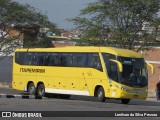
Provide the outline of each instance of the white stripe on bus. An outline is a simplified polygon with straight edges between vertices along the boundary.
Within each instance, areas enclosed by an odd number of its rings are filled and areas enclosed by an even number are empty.
[[[45,88],[45,92],[48,93],[52,93],[65,94],[75,95],[79,95],[90,96],[88,91],[72,90],[69,90],[59,89]]]

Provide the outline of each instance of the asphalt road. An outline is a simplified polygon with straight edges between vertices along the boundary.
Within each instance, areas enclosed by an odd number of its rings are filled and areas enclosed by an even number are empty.
[[[97,102],[96,98],[92,97],[76,96],[71,96],[71,98],[66,100],[66,99],[51,98],[37,99],[25,99],[5,98],[0,98],[0,111],[72,111],[70,112],[77,111],[160,111],[160,102],[154,101],[153,99],[143,100],[132,100],[128,105],[124,105],[118,100],[106,100],[106,102],[104,103]],[[7,94],[25,94],[24,92],[18,91],[13,90],[8,88],[0,88],[0,93]],[[118,119],[116,120],[122,119],[122,117],[118,117],[118,118],[115,117],[111,119]],[[126,119],[126,120],[130,119],[134,119],[135,120],[135,118],[131,118],[125,117],[127,118],[123,118],[123,120]],[[92,119],[105,119],[104,117],[100,118],[96,118],[98,117]],[[65,119],[64,117],[60,118],[59,117],[56,119]],[[149,120],[149,118],[145,118],[145,120]],[[91,119],[91,117],[90,116],[87,120]],[[155,117],[154,119],[160,119]],[[75,119],[79,119],[81,118],[77,118]],[[143,119],[142,116],[141,119]],[[45,118],[48,119],[50,118]]]

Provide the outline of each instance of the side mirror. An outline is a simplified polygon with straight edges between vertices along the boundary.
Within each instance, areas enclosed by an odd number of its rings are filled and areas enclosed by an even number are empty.
[[[147,67],[148,65],[151,69],[151,73],[154,74],[155,69],[154,69],[153,65],[147,62],[146,61]]]
[[[123,67],[121,63],[121,62],[118,61],[118,60],[108,59],[111,61],[117,64],[119,68],[119,72],[123,72]]]

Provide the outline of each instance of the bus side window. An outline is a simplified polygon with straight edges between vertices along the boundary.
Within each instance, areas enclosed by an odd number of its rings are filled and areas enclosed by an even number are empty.
[[[100,60],[99,55],[98,53],[93,53],[95,54],[90,53],[92,54],[89,54],[89,57],[88,66],[96,69],[102,71],[102,68]]]
[[[37,54],[36,53],[32,53],[32,57],[30,62],[29,65],[37,65]]]
[[[32,59],[33,53],[31,53],[27,52],[25,56],[25,60],[24,64],[27,65],[31,65],[32,61]]]
[[[37,53],[37,59],[36,64],[40,66],[43,66],[44,65],[44,61],[45,53]]]
[[[15,62],[18,64],[23,65],[24,64],[25,54],[24,52],[16,52],[15,55]]]
[[[104,53],[102,54],[105,65],[107,70],[107,74],[111,73],[110,72],[110,67],[111,69],[110,64],[110,60],[108,59],[116,59],[116,57],[114,55],[106,53]]]
[[[67,66],[67,55],[65,54],[61,54],[60,61],[60,66]]]
[[[73,64],[73,54],[69,53],[62,53],[60,58],[60,62],[61,66],[68,66],[69,67],[73,65],[72,62]]]
[[[108,73],[109,78],[110,78],[115,81],[118,81],[118,68],[117,64],[111,61],[110,64],[110,71]]]
[[[110,58],[108,54],[101,54],[103,55],[103,59],[106,67],[107,69],[107,71],[111,70],[109,68],[109,60]]]
[[[108,77],[113,80],[116,81],[118,81],[118,68],[117,64],[109,60],[110,59],[116,59],[115,55],[110,54],[106,53],[103,53],[102,55],[104,60],[107,71]]]
[[[87,54],[83,53],[75,53],[74,56],[73,66],[78,67],[87,67],[86,61],[87,59]]]
[[[47,66],[49,65],[50,61],[50,53],[46,54],[44,60],[45,58],[44,62],[44,65]]]
[[[49,66],[59,66],[59,53],[51,53],[50,57]]]

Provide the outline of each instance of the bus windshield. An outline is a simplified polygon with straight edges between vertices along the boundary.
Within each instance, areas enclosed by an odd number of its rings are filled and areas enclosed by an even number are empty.
[[[132,58],[118,57],[118,60],[122,63],[123,67],[123,71],[120,79],[120,83],[124,84],[125,85],[133,87],[143,87],[147,86],[148,83],[147,78],[147,71],[144,60],[143,58]]]

